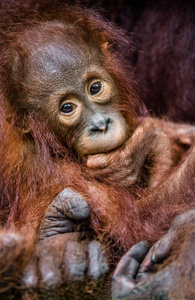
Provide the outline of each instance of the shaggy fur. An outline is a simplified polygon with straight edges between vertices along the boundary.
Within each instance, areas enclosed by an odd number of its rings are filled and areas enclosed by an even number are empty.
[[[115,81],[121,96],[121,103],[119,109],[125,117],[132,131],[137,125],[139,118],[148,115],[144,106],[139,100],[133,88],[134,82],[131,71],[127,69],[121,57],[121,49],[125,47],[129,48],[129,44],[123,32],[110,23],[104,21],[95,13],[87,9],[66,6],[57,1],[26,1],[5,1],[1,1],[0,22],[0,111],[1,115],[0,126],[1,143],[0,148],[0,157],[1,225],[8,230],[13,230],[26,234],[27,243],[34,244],[34,238],[44,213],[49,204],[64,187],[71,187],[77,190],[89,203],[91,210],[91,229],[102,238],[114,241],[114,245],[120,247],[121,253],[139,241],[145,239],[152,243],[159,239],[168,229],[173,218],[178,214],[194,207],[195,193],[195,172],[194,167],[195,159],[194,148],[190,149],[185,158],[179,164],[175,163],[169,176],[163,179],[157,188],[143,188],[136,186],[129,188],[120,188],[102,179],[102,182],[97,182],[90,171],[80,163],[71,151],[70,147],[62,145],[51,130],[50,126],[39,111],[39,106],[32,107],[24,101],[25,97],[24,73],[26,50],[21,42],[23,32],[29,29],[33,32],[33,26],[52,20],[75,25],[82,41],[90,40],[99,47],[106,42],[110,43],[109,52],[101,50],[105,68]],[[31,139],[35,145],[35,151],[31,147]],[[31,251],[26,248],[27,255]],[[71,138],[71,132],[67,139]]]

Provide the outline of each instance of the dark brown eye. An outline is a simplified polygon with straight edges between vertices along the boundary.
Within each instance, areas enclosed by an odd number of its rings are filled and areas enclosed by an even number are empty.
[[[102,87],[101,82],[95,82],[95,84],[94,82],[90,88],[90,93],[92,96],[98,94],[101,90]]]
[[[61,109],[60,109],[62,113],[67,114],[68,114],[74,111],[77,107],[75,104],[71,103],[66,103],[62,105]]]

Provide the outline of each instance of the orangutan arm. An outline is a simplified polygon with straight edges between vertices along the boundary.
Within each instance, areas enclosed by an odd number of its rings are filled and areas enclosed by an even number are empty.
[[[142,262],[143,254],[140,260],[137,259],[137,256],[144,251],[147,253],[142,243],[135,246],[124,256],[118,266],[113,277],[112,290],[113,299],[132,299],[139,300],[152,298],[157,299],[160,294],[163,299],[180,299],[180,294],[185,299],[193,299],[195,294],[195,285],[193,280],[195,267],[194,262],[195,257],[193,248],[195,233],[195,211],[191,210],[178,216],[173,223],[168,233],[161,238],[151,249]],[[189,154],[184,161],[163,183],[156,192],[152,193],[147,200],[150,207],[150,212],[156,212],[159,217],[163,214],[162,205],[166,199],[174,202],[175,208],[192,207],[195,199],[193,199],[195,182],[195,147],[192,147]],[[140,203],[140,215],[142,215],[143,226],[151,222],[147,213],[147,209],[144,205],[144,198]],[[144,222],[144,215],[147,215],[147,217]],[[163,213],[169,213],[167,210]],[[163,218],[166,219],[166,214]],[[154,214],[150,217],[154,217]]]

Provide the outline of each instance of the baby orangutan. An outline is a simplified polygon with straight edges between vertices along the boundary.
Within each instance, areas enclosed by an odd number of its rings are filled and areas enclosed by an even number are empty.
[[[63,295],[68,296],[68,288],[76,283],[76,287],[72,288],[74,299],[80,299],[82,292],[86,299],[101,298],[103,289],[97,284],[109,270],[105,255],[106,249],[110,257],[110,262],[116,264],[117,259],[136,243],[146,239],[150,246],[169,230],[170,225],[175,216],[194,207],[194,167],[195,163],[194,144],[194,127],[150,118],[143,105],[136,96],[130,71],[124,67],[124,62],[119,55],[126,39],[122,32],[111,24],[104,21],[90,10],[64,5],[59,10],[43,8],[37,4],[36,14],[33,3],[31,9],[22,9],[18,6],[16,22],[15,14],[8,17],[1,27],[0,34],[1,47],[0,58],[1,119],[0,124],[1,141],[0,148],[0,158],[1,224],[3,228],[0,235],[1,254],[0,267],[0,280],[2,284],[2,291],[17,282],[22,282],[22,288],[29,290],[52,290],[63,289]],[[119,279],[113,289],[113,296],[117,297],[125,294],[120,292],[120,285],[129,280],[126,273],[122,274],[119,266],[117,273]],[[181,256],[186,247],[181,247]],[[192,235],[188,227],[188,236]],[[149,296],[153,292],[148,290]]]

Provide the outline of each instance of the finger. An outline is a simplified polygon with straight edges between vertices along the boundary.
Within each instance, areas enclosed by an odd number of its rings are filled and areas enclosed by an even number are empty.
[[[76,242],[71,242],[73,241],[66,243],[65,259],[64,263],[65,269],[64,268],[65,278],[66,278],[71,281],[76,281],[84,279],[85,273],[87,269],[87,256],[86,245]]]
[[[143,261],[140,267],[139,272],[140,273],[151,272],[153,270],[154,266],[154,264],[151,259],[153,254],[155,250],[158,245],[159,241],[157,242],[153,245]]]
[[[110,164],[113,160],[114,159],[112,154],[108,153],[110,154],[102,154],[90,155],[87,157],[87,161],[86,163],[87,167],[94,169],[101,169],[105,168],[110,165]]]
[[[70,188],[65,188],[51,203],[54,209],[55,209],[60,213],[71,219],[81,221],[79,220],[84,220],[88,218],[90,215],[90,211],[89,206],[86,200],[78,193],[74,191]]]
[[[133,246],[123,257],[119,263],[113,276],[112,281],[112,297],[113,299],[122,298],[125,296],[129,295],[131,291],[135,288],[136,284],[136,280],[135,279],[137,273],[139,269],[140,264],[144,258],[148,251],[149,247],[147,243],[143,241]]]
[[[122,187],[129,187],[137,182],[139,178],[140,177],[138,172],[134,172],[134,174],[128,174],[127,172],[126,176],[122,177],[124,178],[119,178],[119,176],[116,176],[118,177],[114,180],[117,180],[117,184]]]
[[[95,169],[103,169],[118,163],[123,164],[124,159],[130,158],[130,154],[131,152],[129,148],[129,143],[131,146],[131,141],[128,141],[124,146],[109,153],[100,154],[92,155],[88,155],[86,164],[87,166],[87,167]]]
[[[123,187],[128,187],[136,183],[139,179],[140,175],[140,169],[134,170],[134,168],[131,169],[132,166],[123,165],[120,165],[120,168],[117,164],[116,166],[112,165],[113,166],[106,167],[106,168],[101,170],[101,173],[100,172],[100,170],[93,170],[92,172],[93,175],[98,177],[100,175],[101,177],[104,176],[108,180],[117,182],[117,185]]]
[[[38,264],[39,272],[38,272],[40,279],[40,288],[48,288],[55,289],[59,287],[63,282],[62,270],[64,263],[65,245],[70,241],[76,241],[80,240],[80,234],[76,232],[74,233],[69,233],[62,235],[60,235],[49,237],[38,242],[36,250],[37,255],[38,259]]]
[[[114,275],[128,275],[130,279],[131,278],[134,278],[136,275],[139,268],[140,264],[145,257],[149,249],[148,243],[143,241],[135,245],[123,256],[118,265],[114,273]]]
[[[38,263],[40,276],[41,277],[40,284],[41,288],[48,288],[55,289],[59,287],[61,285],[62,281],[61,270],[60,270],[64,248],[63,247],[59,247],[58,242],[58,240],[54,237],[53,237],[49,239],[45,239],[40,242],[39,243],[38,251],[36,252],[38,253],[39,265]]]
[[[75,229],[76,225],[70,220],[64,220],[60,221],[55,218],[54,217],[52,221],[45,219],[42,223],[39,230],[39,240],[40,240],[53,235],[62,234],[72,232],[74,232],[76,228]]]
[[[126,255],[130,257],[131,257],[131,259],[128,267],[126,270],[126,274],[128,277],[129,278],[135,278],[137,274],[140,267],[140,263],[142,262],[146,255],[149,249],[147,242],[141,242],[135,245],[128,251]]]
[[[88,270],[88,274],[89,278],[94,279],[92,280],[97,280],[105,276],[105,275],[108,271],[108,266],[106,258],[106,254],[100,243],[97,241],[91,241],[88,246],[88,253],[89,261]]]
[[[23,236],[19,234],[15,233],[7,232],[1,232],[0,235],[0,274],[1,274],[10,268],[10,270],[11,270],[18,266],[18,264],[22,263],[23,258],[25,249],[25,240]],[[17,260],[17,264],[15,263]]]
[[[127,256],[132,257],[138,261],[140,264],[145,257],[149,249],[149,246],[147,242],[146,241],[142,241],[132,247],[130,249],[126,254]]]
[[[172,248],[174,244],[176,236],[175,232],[169,232],[169,233],[162,237],[154,251],[152,255],[151,260],[154,263],[160,263],[169,256]]]
[[[176,230],[189,224],[190,223],[191,223],[195,222],[195,209],[188,211],[179,215],[176,217],[171,225],[171,228],[172,230]]]
[[[129,271],[128,270],[128,269],[132,260],[132,258],[125,255],[124,255],[118,264],[116,269],[113,275],[114,277],[116,276],[125,275],[125,277],[128,273],[129,279],[135,278],[134,277],[132,273],[134,273]],[[134,263],[135,259],[132,263],[133,265]]]
[[[179,137],[178,138],[178,139],[180,143],[186,145],[190,145],[188,146],[192,145],[193,141],[194,141],[194,137],[188,136],[190,137],[186,136],[182,136],[184,137],[181,136]]]
[[[21,283],[23,288],[28,289],[35,289],[37,287],[38,281],[38,277],[37,262],[37,258],[34,254],[30,261],[26,266],[23,272],[21,279]]]

